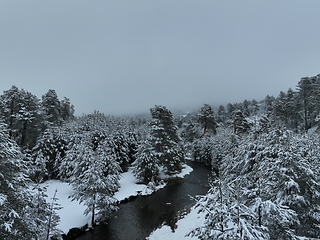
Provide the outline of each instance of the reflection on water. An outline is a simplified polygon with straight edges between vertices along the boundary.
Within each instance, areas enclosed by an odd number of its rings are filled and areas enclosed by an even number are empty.
[[[77,238],[77,240],[135,240],[133,239],[141,240],[146,238],[155,229],[164,224],[169,225],[174,231],[179,215],[188,210],[194,203],[189,196],[202,195],[206,193],[209,188],[208,185],[208,177],[210,173],[210,167],[200,164],[190,162],[189,165],[194,169],[192,173],[186,176],[183,180],[173,183],[149,196],[140,196],[130,202],[120,205],[120,209],[112,215],[112,217],[107,221],[107,225],[101,225],[96,227],[93,231],[89,232],[82,236]]]

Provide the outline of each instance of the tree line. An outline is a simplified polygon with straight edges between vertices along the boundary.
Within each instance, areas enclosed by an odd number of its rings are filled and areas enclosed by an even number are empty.
[[[290,89],[285,93],[281,91],[278,97],[267,96],[259,102],[255,100],[245,101],[215,108],[206,103],[198,111],[175,116],[165,106],[157,105],[150,109],[151,119],[134,117],[128,118],[119,118],[106,115],[97,111],[80,117],[74,117],[74,107],[68,98],[59,99],[55,91],[51,89],[39,99],[28,91],[13,86],[0,95],[1,130],[0,147],[1,168],[0,217],[0,237],[4,239],[16,239],[20,236],[26,236],[30,239],[47,239],[60,233],[55,227],[59,220],[54,210],[60,206],[45,204],[45,190],[38,185],[48,179],[58,179],[70,183],[74,191],[72,198],[81,201],[86,207],[86,214],[92,214],[91,226],[107,217],[111,211],[117,210],[118,201],[112,196],[119,188],[120,174],[131,167],[135,176],[145,184],[157,185],[162,179],[163,175],[172,175],[181,171],[185,160],[202,162],[212,167],[211,187],[207,195],[196,198],[200,210],[207,212],[205,225],[189,233],[202,239],[277,239],[277,235],[284,239],[294,239],[299,236],[319,237],[319,193],[318,132],[320,75],[313,77],[304,77],[299,81],[295,90]]]

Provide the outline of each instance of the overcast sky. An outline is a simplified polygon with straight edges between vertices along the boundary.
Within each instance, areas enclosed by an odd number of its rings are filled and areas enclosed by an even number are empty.
[[[0,93],[14,85],[27,90],[40,97],[50,89],[56,90],[59,98],[68,97],[75,106],[76,114],[90,113],[96,110],[113,115],[146,112],[155,105],[164,105],[171,109],[190,109],[207,103],[213,106],[255,99],[260,101],[268,94],[276,97],[279,93],[295,87],[301,77],[320,74],[320,1],[316,0],[270,0],[266,1],[252,0],[198,0],[116,0],[112,1],[94,0],[14,1],[0,1]]]

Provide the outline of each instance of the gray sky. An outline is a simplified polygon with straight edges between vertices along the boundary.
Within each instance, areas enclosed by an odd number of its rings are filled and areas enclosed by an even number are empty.
[[[317,75],[320,71],[320,1],[316,0],[303,1],[299,0],[264,1],[254,0],[198,0],[163,0],[159,1],[143,0],[109,1],[101,0],[89,1],[81,0],[27,1],[23,0],[9,1],[0,1],[0,91],[7,90],[13,85],[31,92],[39,97],[50,89],[54,89],[60,98],[68,97],[75,106],[76,114],[90,113],[96,110],[113,115],[146,112],[155,104],[164,105],[173,110],[177,108],[186,109],[201,106],[205,103],[218,105],[254,99],[261,100],[268,94],[276,96],[290,87],[294,89],[301,77]]]

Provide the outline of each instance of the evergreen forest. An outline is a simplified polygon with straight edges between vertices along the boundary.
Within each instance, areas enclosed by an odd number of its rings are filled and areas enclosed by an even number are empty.
[[[196,111],[180,115],[174,114],[165,106],[157,105],[150,108],[150,115],[146,117],[131,116],[122,118],[107,115],[98,111],[81,116],[75,116],[75,108],[68,97],[59,98],[55,90],[50,90],[39,98],[26,90],[13,86],[0,96],[0,239],[59,239],[61,233],[57,226],[59,219],[56,210],[60,207],[53,196],[52,203],[46,203],[46,189],[39,185],[47,180],[55,179],[70,183],[74,191],[71,198],[82,202],[86,207],[86,214],[92,214],[92,227],[118,208],[118,203],[113,196],[119,188],[120,174],[131,167],[136,177],[143,183],[160,184],[163,175],[172,175],[180,172],[184,163],[188,161],[200,162],[212,168],[210,179],[210,188],[207,194],[195,198],[199,211],[205,212],[205,223],[187,234],[202,239],[244,239],[248,240],[267,239],[320,239],[320,74],[316,76],[301,78],[294,89],[280,92],[278,96],[267,96],[259,100],[250,100],[218,106],[205,104]]]

